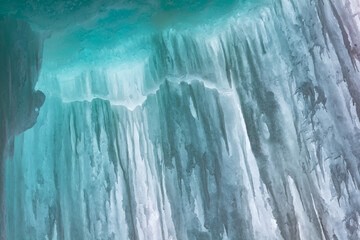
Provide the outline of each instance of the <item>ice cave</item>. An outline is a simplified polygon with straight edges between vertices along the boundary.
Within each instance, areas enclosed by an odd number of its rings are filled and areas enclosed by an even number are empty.
[[[0,0],[0,240],[274,240],[360,240],[360,0],[18,0]]]

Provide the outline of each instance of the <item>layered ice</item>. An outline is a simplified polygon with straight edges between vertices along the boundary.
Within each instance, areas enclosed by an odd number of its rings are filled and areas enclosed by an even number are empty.
[[[97,51],[84,51],[68,62],[63,62],[63,55],[57,63],[58,52],[46,48],[55,49],[56,45],[45,45],[44,61],[50,61],[43,69],[36,88],[44,92],[47,98],[35,126],[15,138],[14,155],[8,159],[6,172],[7,234],[9,239],[332,239],[360,239],[360,198],[359,194],[360,126],[359,46],[360,32],[359,2],[353,1],[311,1],[275,0],[252,3],[243,3],[210,23],[188,24],[184,27],[163,27],[140,34],[130,47],[127,42],[112,49],[107,46],[102,55]],[[60,43],[59,39],[50,38],[48,43]],[[101,65],[102,56],[110,54]],[[118,51],[125,55],[117,59]],[[206,9],[206,4],[199,7]]]

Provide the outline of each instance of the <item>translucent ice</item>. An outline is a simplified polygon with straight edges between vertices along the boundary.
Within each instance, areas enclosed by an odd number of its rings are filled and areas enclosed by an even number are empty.
[[[6,218],[5,193],[6,159],[12,156],[15,136],[30,128],[35,124],[40,108],[44,102],[45,96],[41,91],[35,91],[34,88],[38,78],[41,63],[42,53],[42,39],[36,34],[32,32],[28,24],[23,21],[1,16],[0,21],[0,64],[1,68],[0,75],[0,239],[6,239]]]
[[[15,15],[26,19],[42,34],[53,34],[44,44],[44,64],[36,88],[46,94],[46,100],[35,125],[15,138],[13,156],[8,159],[6,173],[7,239],[290,239],[360,239],[359,163],[360,159],[360,76],[359,71],[360,7],[357,1],[270,0],[266,1],[233,1],[219,2],[167,1],[124,4],[92,2],[83,5],[43,7],[32,5],[38,10],[32,17],[29,5]],[[63,9],[58,17],[45,23],[46,11]]]

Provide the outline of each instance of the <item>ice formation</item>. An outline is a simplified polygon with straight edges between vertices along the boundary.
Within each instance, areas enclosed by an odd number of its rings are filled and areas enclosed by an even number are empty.
[[[5,70],[0,73],[0,114],[1,124],[0,239],[213,239],[276,239],[293,240],[324,239],[329,240],[360,239],[360,72],[360,3],[355,0],[265,0],[261,1],[143,1],[122,3],[94,1],[74,1],[52,6],[38,0],[24,5],[6,2],[0,13],[12,16],[2,18],[0,24],[0,63]]]
[[[45,97],[41,91],[35,91],[34,88],[37,81],[41,64],[42,50],[42,39],[37,35],[32,32],[28,24],[20,20],[16,20],[5,17],[0,18],[0,64],[1,68],[0,75],[0,169],[0,239],[6,239],[6,218],[5,195],[6,159],[11,156],[14,148],[14,137],[33,126],[39,113],[39,109],[43,104]]]

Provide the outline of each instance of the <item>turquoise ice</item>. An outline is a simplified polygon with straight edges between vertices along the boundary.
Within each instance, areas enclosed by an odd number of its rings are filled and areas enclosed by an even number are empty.
[[[204,239],[290,239],[360,239],[360,233],[360,164],[360,76],[359,72],[360,48],[360,4],[355,0],[301,0],[152,1],[4,1],[1,5],[0,44],[2,48],[0,58],[6,68],[3,72],[0,88],[5,93],[12,86],[23,86],[25,90],[10,92],[16,101],[9,97],[2,97],[0,117],[8,124],[1,128],[1,142],[3,175],[6,179],[5,191],[0,192],[0,205],[7,211],[0,211],[1,239],[176,239],[181,240]],[[20,106],[16,116],[9,114],[10,104]]]

